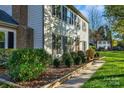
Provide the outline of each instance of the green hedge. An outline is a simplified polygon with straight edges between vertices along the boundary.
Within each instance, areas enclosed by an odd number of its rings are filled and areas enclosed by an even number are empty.
[[[13,49],[0,49],[0,66],[8,68],[7,67],[7,62],[9,58],[9,56],[13,53],[11,52],[15,50]]]
[[[57,58],[56,57],[53,61],[53,66],[57,68],[60,66],[61,61]]]
[[[17,80],[19,81],[23,81],[35,79],[39,77],[39,75],[41,75],[46,69],[49,64],[51,64],[51,55],[48,54],[45,50],[41,49],[18,49],[14,51],[13,52],[9,59],[8,63],[9,73],[12,78],[13,79],[17,81]]]
[[[68,67],[72,67],[71,66],[74,62],[74,61],[70,53],[66,52],[63,54],[63,60],[64,64]]]
[[[78,51],[78,56],[81,58],[82,62],[82,63],[86,62],[86,56],[84,52],[82,51]]]

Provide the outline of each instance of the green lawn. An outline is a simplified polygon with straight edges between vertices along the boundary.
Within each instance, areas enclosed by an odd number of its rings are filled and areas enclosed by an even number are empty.
[[[105,56],[104,60],[107,62],[98,70],[97,71],[83,86],[82,84],[82,88],[121,88],[123,87],[124,89],[124,51],[113,51],[109,52],[100,52],[101,55]]]

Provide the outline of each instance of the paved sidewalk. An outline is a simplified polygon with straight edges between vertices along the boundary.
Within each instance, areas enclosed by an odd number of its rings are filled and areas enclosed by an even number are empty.
[[[58,87],[59,88],[80,88],[80,86],[84,84],[90,77],[91,79],[91,76],[95,73],[97,69],[101,67],[104,63],[106,61],[100,60],[98,60],[94,62],[92,66],[88,67],[81,72],[83,73],[78,74],[70,79],[71,80],[68,80]]]

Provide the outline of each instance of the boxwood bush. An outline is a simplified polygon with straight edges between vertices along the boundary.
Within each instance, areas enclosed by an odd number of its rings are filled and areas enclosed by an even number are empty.
[[[13,52],[8,61],[8,64],[9,74],[13,80],[19,81],[23,81],[35,79],[39,77],[39,75],[40,75],[45,71],[47,67],[51,62],[51,55],[48,54],[45,50],[41,49],[18,49],[14,51]]]
[[[74,62],[74,61],[70,53],[66,52],[63,54],[63,60],[64,64],[68,67],[72,67],[71,66]]]
[[[76,60],[77,56],[78,56],[76,52],[70,52],[71,55],[74,61]]]
[[[0,49],[0,66],[6,68],[7,68],[7,62],[9,58],[12,53],[13,50],[14,52],[14,49]]]
[[[54,67],[58,68],[60,65],[60,60],[57,58],[56,57],[53,61],[53,63]]]
[[[77,65],[81,65],[79,64],[83,61],[82,60],[80,56],[77,56],[75,59],[74,64]]]
[[[95,58],[99,58],[100,56],[99,52],[96,52],[94,56]]]
[[[78,51],[78,56],[81,57],[82,63],[86,62],[86,56],[84,52],[82,51]]]

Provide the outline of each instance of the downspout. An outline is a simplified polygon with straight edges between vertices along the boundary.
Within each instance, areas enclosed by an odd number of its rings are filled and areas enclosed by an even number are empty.
[[[44,5],[42,5],[42,10],[41,8],[42,16],[42,47],[44,50],[44,43],[45,45],[44,40]]]

